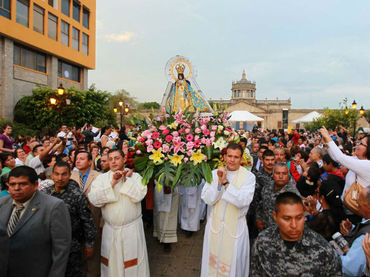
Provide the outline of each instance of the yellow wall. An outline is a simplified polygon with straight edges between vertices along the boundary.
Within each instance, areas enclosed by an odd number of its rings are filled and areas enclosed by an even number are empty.
[[[57,0],[59,6],[57,10],[48,5],[48,1],[36,0],[30,0],[29,15],[29,27],[25,27],[25,26],[16,22],[16,0],[11,0],[11,19],[1,16],[0,17],[0,34],[7,36],[23,44],[38,48],[42,51],[59,57],[63,59],[91,69],[95,69],[95,46],[96,24],[96,0],[82,0],[81,3],[80,23],[73,19],[72,12],[73,0],[71,0],[70,11],[70,16],[68,17],[61,12],[61,0]],[[45,9],[44,20],[44,34],[42,34],[33,30],[33,3],[35,3],[44,9]],[[58,22],[57,39],[56,41],[48,37],[48,12],[49,12],[58,17]],[[69,37],[69,46],[66,46],[60,42],[61,19],[70,24]],[[72,26],[80,30],[80,44],[79,51],[72,49]],[[82,5],[88,8],[90,12],[89,25],[89,29],[86,29],[82,24]],[[82,32],[86,33],[89,37],[89,42],[88,55],[82,54]]]

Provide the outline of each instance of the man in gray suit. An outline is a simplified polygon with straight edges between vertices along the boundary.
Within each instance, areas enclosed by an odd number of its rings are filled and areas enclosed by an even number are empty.
[[[13,277],[17,277],[21,276],[28,277],[64,277],[70,249],[71,239],[71,224],[68,210],[63,201],[45,194],[37,190],[37,183],[38,177],[34,169],[27,166],[21,166],[13,169],[9,174],[9,190],[10,196],[0,198],[0,243],[1,247],[0,256],[0,276]]]

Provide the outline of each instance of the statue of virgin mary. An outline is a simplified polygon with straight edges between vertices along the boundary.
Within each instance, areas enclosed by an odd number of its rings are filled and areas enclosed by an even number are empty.
[[[167,113],[176,113],[187,109],[191,111],[208,112],[213,112],[213,111],[208,102],[199,88],[195,80],[195,71],[189,60],[187,58],[180,56],[175,56],[169,60],[166,66],[166,72],[169,80],[166,91],[163,97],[162,104]]]

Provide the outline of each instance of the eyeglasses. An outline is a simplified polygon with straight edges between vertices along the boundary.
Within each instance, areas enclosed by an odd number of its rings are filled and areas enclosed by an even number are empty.
[[[357,143],[357,146],[360,145],[367,147],[367,144],[365,144],[361,141]]]

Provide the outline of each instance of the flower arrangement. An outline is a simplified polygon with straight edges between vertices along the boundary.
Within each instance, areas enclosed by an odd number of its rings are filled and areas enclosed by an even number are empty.
[[[160,186],[173,187],[180,183],[185,186],[195,186],[201,183],[203,178],[208,182],[212,182],[212,170],[222,162],[221,152],[231,140],[238,142],[239,138],[238,134],[233,130],[228,120],[229,114],[222,112],[216,112],[211,115],[201,115],[197,112],[184,111],[176,114],[165,114],[157,116],[150,115],[148,128],[140,133],[135,146],[136,150],[136,156],[133,161],[135,168],[143,177],[143,184],[146,185],[153,176]]]

